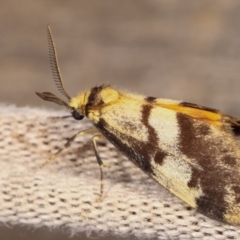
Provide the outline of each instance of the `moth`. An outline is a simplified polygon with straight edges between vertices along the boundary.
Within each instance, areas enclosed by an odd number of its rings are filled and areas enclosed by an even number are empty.
[[[47,29],[48,36],[51,67],[56,85],[61,94],[66,97],[68,101],[65,101],[50,92],[36,93],[41,99],[59,104],[68,109],[74,119],[80,120],[86,117],[92,122],[94,127],[77,133],[69,139],[65,146],[42,165],[43,167],[50,162],[64,149],[70,146],[76,137],[90,133],[94,135],[92,139],[95,153],[101,172],[101,184],[100,197],[103,192],[103,163],[97,149],[97,140],[103,138],[107,139],[131,161],[144,172],[183,201],[201,213],[213,219],[233,225],[240,225],[240,144],[238,139],[240,134],[240,119],[232,117],[214,109],[186,102],[143,96],[121,91],[107,85],[97,86],[72,98],[68,94],[64,87],[58,63],[57,54],[49,25]]]

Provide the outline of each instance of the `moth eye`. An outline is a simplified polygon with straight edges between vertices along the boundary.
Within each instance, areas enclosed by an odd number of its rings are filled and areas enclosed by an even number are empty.
[[[85,117],[82,115],[81,116],[77,110],[73,110],[72,115],[75,120],[81,120]]]

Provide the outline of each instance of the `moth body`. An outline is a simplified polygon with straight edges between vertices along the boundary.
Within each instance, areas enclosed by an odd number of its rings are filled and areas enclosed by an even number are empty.
[[[201,107],[197,108],[185,107],[186,103],[175,101],[134,95],[119,91],[108,86],[99,86],[72,99],[69,105],[92,121],[95,126],[110,142],[136,165],[155,180],[185,202],[206,215],[217,220],[235,223],[240,221],[240,200],[240,192],[238,192],[238,185],[240,177],[240,155],[239,144],[229,123],[230,117],[222,115],[219,111]]]
[[[190,103],[152,97],[147,97],[120,91],[109,86],[99,86],[83,93],[72,99],[65,91],[58,66],[55,47],[52,38],[50,28],[48,28],[48,34],[50,41],[50,60],[53,56],[51,64],[58,90],[68,99],[68,103],[48,91],[36,94],[44,100],[51,101],[64,106],[71,112],[73,117],[78,120],[87,117],[93,124],[96,130],[92,129],[85,131],[98,134],[93,138],[94,149],[101,171],[101,179],[103,179],[102,170],[103,164],[97,150],[96,141],[104,136],[109,141],[139,168],[180,199],[203,214],[213,219],[233,225],[240,225],[240,144],[239,140],[240,130],[240,120],[222,113],[217,110]],[[63,149],[68,147],[75,138],[84,132],[79,132],[70,139]],[[47,163],[58,155],[63,150],[59,150]],[[101,194],[103,188],[101,183]]]

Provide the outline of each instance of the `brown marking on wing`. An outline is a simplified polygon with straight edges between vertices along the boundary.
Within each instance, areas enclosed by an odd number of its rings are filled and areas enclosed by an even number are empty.
[[[149,155],[150,156],[154,156],[154,158],[153,158],[155,162],[161,165],[167,155],[167,153],[157,147],[158,145],[159,140],[157,136],[156,130],[149,124],[149,119],[153,106],[151,104],[155,102],[156,98],[154,97],[148,97],[144,99],[149,103],[142,106],[142,122],[148,130],[148,136],[147,151]]]
[[[149,123],[149,119],[151,112],[151,111],[153,107],[149,104],[147,104],[145,105],[142,106],[141,114],[142,112],[142,117],[141,121],[146,128],[147,128],[148,132],[148,138],[149,148],[151,148],[151,146],[158,146],[158,139],[157,134],[155,130]]]
[[[157,164],[162,165],[166,156],[167,156],[167,153],[160,149],[159,148],[155,154],[154,159],[154,160]]]
[[[224,198],[226,184],[230,184],[225,179],[232,179],[233,172],[226,168],[224,168],[226,162],[234,167],[235,161],[233,160],[234,156],[232,156],[230,150],[224,144],[225,139],[220,138],[216,139],[211,137],[212,131],[208,123],[198,121],[184,114],[178,113],[177,116],[180,131],[179,140],[179,145],[181,152],[201,166],[203,170],[194,169],[190,180],[188,183],[188,187],[198,187],[198,182],[199,183],[204,195],[196,199],[198,210],[204,214],[212,218],[220,221],[224,221],[224,215],[228,206]]]
[[[148,96],[150,97],[146,97],[145,100],[146,101],[149,103],[153,103],[158,99],[155,97]]]

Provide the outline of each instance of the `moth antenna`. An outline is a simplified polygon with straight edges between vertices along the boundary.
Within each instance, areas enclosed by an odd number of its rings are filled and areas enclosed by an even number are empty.
[[[49,92],[44,92],[42,93],[36,92],[37,95],[44,100],[47,101],[53,102],[59,105],[65,106],[65,107],[71,111],[73,111],[73,110],[65,101],[53,94]]]
[[[51,68],[54,81],[59,91],[69,100],[71,99],[71,98],[65,90],[63,83],[61,74],[58,62],[57,53],[50,26],[49,24],[47,27],[47,34],[49,50],[49,59]]]

